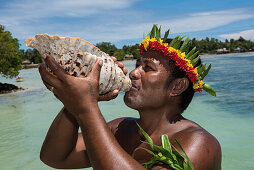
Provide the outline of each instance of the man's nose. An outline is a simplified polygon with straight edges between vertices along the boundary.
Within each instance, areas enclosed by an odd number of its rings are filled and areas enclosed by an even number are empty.
[[[131,80],[136,80],[141,78],[141,76],[140,71],[142,66],[140,66],[136,68],[130,72],[129,76]]]

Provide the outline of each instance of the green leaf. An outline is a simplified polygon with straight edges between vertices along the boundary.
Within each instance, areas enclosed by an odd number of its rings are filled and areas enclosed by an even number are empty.
[[[188,59],[192,56],[196,49],[196,47],[194,47],[186,56],[187,60]]]
[[[146,139],[152,149],[152,150],[156,151],[154,147],[153,141],[152,140],[146,132],[141,128],[137,122],[136,122],[140,130]]]
[[[203,64],[198,67],[197,68],[198,73],[200,76],[200,72],[201,73],[205,70],[206,66],[206,64]]]
[[[172,154],[172,150],[171,145],[169,140],[168,135],[165,135],[165,134],[161,136],[162,147],[167,150],[169,150]]]
[[[207,92],[213,96],[216,96],[216,93],[212,87],[204,83],[203,85],[203,89]]]
[[[203,80],[208,73],[211,68],[211,64],[210,64],[207,69],[206,68],[202,74],[201,72],[201,79]]]
[[[192,61],[197,55],[199,51],[196,51],[195,53],[191,55],[188,59]]]
[[[184,153],[186,157],[187,161],[188,168],[186,169],[194,170],[194,168],[189,158],[185,152],[180,144],[177,140],[176,138],[175,140],[176,142],[181,149]]]
[[[156,28],[156,38],[158,41],[161,37],[161,25],[159,29],[158,28],[157,26]]]
[[[147,148],[139,147],[135,149],[134,152],[136,152],[136,150],[140,150],[141,149],[146,151],[150,154],[154,156],[158,156],[157,155],[148,149]]]
[[[147,170],[151,169],[154,165],[158,163],[158,161],[153,159],[151,161],[144,163],[142,163],[142,167],[143,165]]]
[[[170,44],[168,45],[172,47],[176,42],[180,36],[179,35],[173,39],[170,43]]]
[[[154,24],[152,29],[150,33],[150,38],[154,38],[155,37],[155,33],[157,26],[158,25]]]
[[[180,47],[181,43],[181,42],[184,37],[179,37],[178,39],[172,47],[176,49],[178,49]]]
[[[187,52],[189,49],[190,45],[189,41],[190,43],[189,38],[190,37],[187,37],[184,42],[180,49],[181,53],[182,52],[188,53]]]
[[[170,30],[167,30],[164,35],[163,42],[166,43]]]
[[[191,62],[194,67],[195,67],[195,66],[198,62],[200,58],[200,56],[196,57],[196,58],[191,61],[193,62]]]
[[[167,150],[162,147],[163,146],[154,145],[155,149],[159,150],[161,153],[169,159],[173,161],[174,160],[176,160],[176,158],[174,154],[172,154],[172,151]]]

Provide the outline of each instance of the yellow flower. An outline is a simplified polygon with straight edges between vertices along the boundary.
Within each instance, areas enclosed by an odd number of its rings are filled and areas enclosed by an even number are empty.
[[[203,88],[203,85],[204,83],[201,79],[199,82],[199,87],[202,88]]]
[[[184,52],[182,53],[181,54],[184,59],[185,59],[185,55],[186,57],[185,52]]]
[[[144,47],[144,48],[146,52],[149,45],[149,41],[145,40],[147,41],[145,41],[142,43]]]
[[[162,44],[166,47],[168,47],[168,43],[166,43]]]
[[[199,84],[197,83],[196,82],[193,86],[193,89],[198,89],[199,88]]]
[[[152,42],[157,41],[155,38],[153,38],[149,40]]]
[[[158,42],[162,45],[163,45],[163,40],[160,38]]]
[[[198,75],[197,68],[194,68],[194,73],[195,71],[196,75]]]

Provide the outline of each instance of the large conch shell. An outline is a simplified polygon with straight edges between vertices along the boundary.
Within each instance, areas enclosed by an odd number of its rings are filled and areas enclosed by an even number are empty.
[[[42,55],[45,53],[52,55],[55,59],[70,75],[79,77],[82,74],[88,76],[91,71],[93,66],[97,59],[103,59],[103,65],[100,73],[99,88],[99,94],[104,94],[115,89],[122,91],[128,91],[131,87],[131,80],[126,76],[124,74],[121,68],[119,68],[117,64],[116,65],[109,55],[103,52],[98,48],[86,41],[79,38],[64,37],[60,37],[57,35],[51,36],[47,34],[38,34],[33,38],[28,38],[25,42],[27,46],[34,48]]]

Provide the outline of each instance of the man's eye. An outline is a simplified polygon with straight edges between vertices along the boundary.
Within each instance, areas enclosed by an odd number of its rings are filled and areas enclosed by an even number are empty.
[[[144,68],[144,71],[152,71],[153,70],[150,66],[146,65]]]

